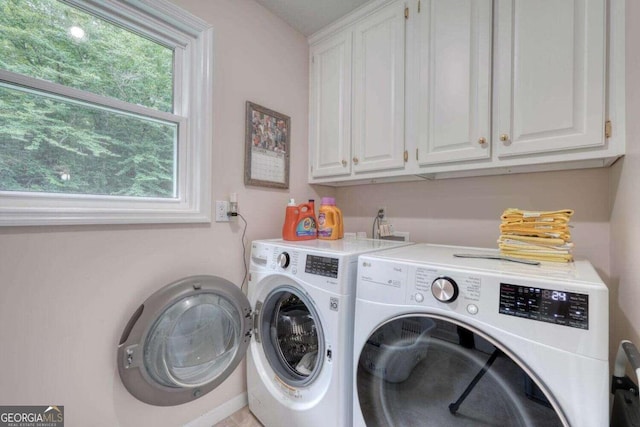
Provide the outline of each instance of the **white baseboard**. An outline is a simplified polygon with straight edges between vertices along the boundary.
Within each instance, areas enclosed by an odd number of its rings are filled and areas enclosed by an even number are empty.
[[[246,392],[235,397],[215,408],[209,412],[186,424],[182,427],[211,427],[241,409],[248,404],[248,397]]]

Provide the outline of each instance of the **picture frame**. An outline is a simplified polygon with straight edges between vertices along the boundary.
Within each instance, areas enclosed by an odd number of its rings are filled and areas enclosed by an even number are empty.
[[[249,185],[285,189],[289,189],[290,151],[290,130],[291,122],[290,117],[254,103],[247,100],[246,108],[245,155],[245,171],[244,179],[245,185]]]

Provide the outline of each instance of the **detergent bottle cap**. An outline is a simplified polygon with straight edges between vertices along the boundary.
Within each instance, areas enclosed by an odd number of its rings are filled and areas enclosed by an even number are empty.
[[[335,198],[331,197],[322,197],[321,204],[324,205],[331,205],[335,206]]]
[[[288,206],[296,206],[295,201],[293,198],[290,198],[289,201]]]

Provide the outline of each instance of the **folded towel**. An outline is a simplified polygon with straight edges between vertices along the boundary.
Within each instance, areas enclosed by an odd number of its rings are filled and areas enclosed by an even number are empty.
[[[565,219],[568,221],[575,211],[568,209],[553,211],[528,211],[512,208],[507,208],[503,213],[501,218],[504,220],[528,218],[552,218]]]
[[[502,235],[525,236],[529,237],[561,239],[565,241],[571,241],[571,234],[569,229],[559,229],[536,227],[528,227],[518,226],[500,225],[500,231]]]
[[[502,221],[501,226],[518,227],[538,228],[547,229],[564,229],[569,228],[568,221],[558,221],[551,219],[547,221],[534,220],[530,221],[524,220]]]
[[[498,243],[505,243],[509,240],[513,241],[508,243],[520,242],[529,244],[540,245],[556,246],[565,245],[571,243],[565,239],[558,237],[546,237],[526,236],[522,236],[515,234],[501,234],[498,239]]]
[[[504,244],[500,244],[498,248],[502,251],[525,252],[537,253],[558,254],[570,254],[572,249],[568,248],[540,247],[531,245],[532,246],[525,246]]]
[[[546,261],[559,262],[569,262],[573,261],[573,254],[544,254],[532,252],[501,250],[501,253],[506,256],[509,256],[514,258],[530,260]]]
[[[531,217],[527,217],[520,215],[504,215],[500,218],[504,223],[521,222],[548,222],[567,223],[571,220],[570,216],[563,215],[549,216]]]
[[[541,250],[519,249],[504,247],[500,249],[501,254],[507,254],[507,253],[511,254],[515,253],[520,254],[526,254],[547,255],[551,256],[560,255],[564,255],[571,254],[571,252],[566,250],[561,250],[557,251],[551,250]]]

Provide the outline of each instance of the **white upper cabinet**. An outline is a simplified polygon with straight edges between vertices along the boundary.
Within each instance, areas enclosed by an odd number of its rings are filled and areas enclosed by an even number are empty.
[[[352,46],[352,31],[348,30],[340,33],[311,47],[310,54],[311,59],[310,92],[310,144],[312,164],[311,173],[312,177],[320,177],[346,175],[351,174],[351,106]]]
[[[496,41],[494,125],[494,139],[499,157],[513,156],[601,146],[605,143],[604,133],[605,113],[605,17],[605,0],[498,0],[496,4]]]
[[[404,168],[404,123],[405,39],[405,7],[403,2],[395,2],[377,11],[355,25],[354,36],[353,160],[353,171],[359,172],[397,168]]]
[[[310,148],[310,183],[339,185],[558,170],[609,166],[625,154],[625,0],[372,0],[311,37]]]
[[[416,117],[418,148],[418,164],[424,165],[489,158],[491,154],[491,53],[492,31],[492,0],[422,0],[420,13],[416,16],[417,51],[419,56],[418,67],[418,95]]]

